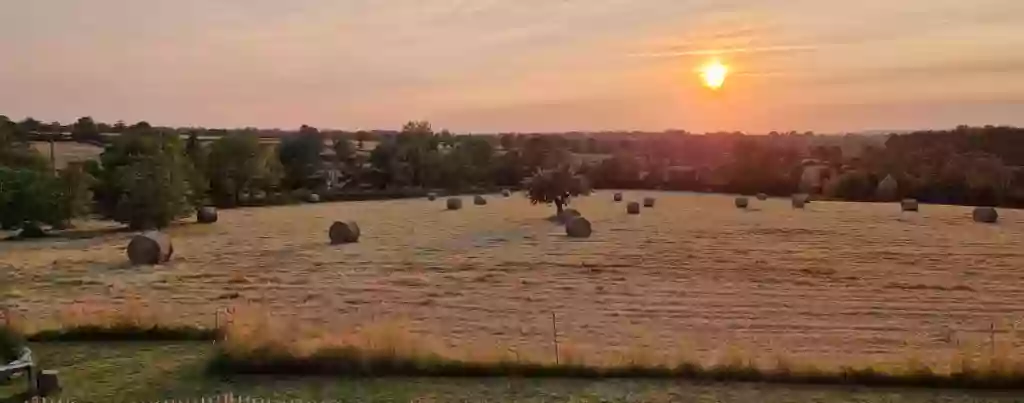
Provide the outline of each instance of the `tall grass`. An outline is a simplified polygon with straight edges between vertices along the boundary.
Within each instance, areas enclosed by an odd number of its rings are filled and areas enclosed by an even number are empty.
[[[633,351],[617,358],[602,358],[581,349],[565,348],[559,360],[497,348],[482,350],[444,348],[430,338],[407,331],[401,322],[377,323],[337,332],[325,332],[303,327],[268,315],[257,315],[236,321],[227,327],[210,364],[210,370],[224,373],[310,375],[482,377],[505,376],[535,377],[642,378],[679,378],[699,380],[852,385],[1024,389],[1024,361],[1004,351],[982,354],[965,349],[960,351],[948,366],[931,365],[909,357],[905,362],[888,365],[840,366],[825,368],[808,363],[800,363],[781,356],[766,364],[750,355],[732,354],[720,362],[706,363],[661,351]]]
[[[206,327],[185,323],[177,323],[167,320],[170,315],[162,314],[160,309],[137,302],[130,302],[122,306],[110,306],[98,304],[81,303],[63,307],[49,322],[35,323],[18,318],[20,331],[29,342],[93,342],[116,341],[205,341],[216,340],[219,336],[219,330],[213,327]]]

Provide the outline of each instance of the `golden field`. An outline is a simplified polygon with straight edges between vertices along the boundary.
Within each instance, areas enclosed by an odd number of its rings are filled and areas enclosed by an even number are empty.
[[[369,323],[400,323],[404,329],[456,347],[504,349],[549,355],[552,343],[551,312],[556,314],[561,355],[656,354],[684,351],[709,360],[732,354],[786,357],[847,364],[914,359],[942,364],[970,350],[1017,355],[1017,325],[1024,315],[1024,213],[1002,209],[999,225],[974,224],[969,207],[922,205],[920,213],[901,213],[898,204],[814,202],[804,210],[793,210],[788,199],[753,200],[749,210],[736,210],[731,196],[626,191],[626,201],[656,195],[657,206],[637,216],[625,215],[625,203],[614,203],[609,190],[573,202],[594,224],[595,234],[587,240],[567,239],[562,228],[547,220],[554,208],[530,205],[519,193],[508,199],[490,195],[488,206],[474,206],[469,199],[462,211],[444,211],[444,201],[409,200],[302,205],[221,211],[219,223],[209,226],[190,224],[171,227],[175,250],[171,264],[153,267],[129,267],[124,250],[131,233],[104,231],[108,223],[84,223],[66,238],[0,243],[0,299],[31,322],[48,323],[88,315],[97,306],[157,312],[161,321],[214,325],[218,309],[255,305],[278,317],[323,328],[343,328]],[[329,246],[327,230],[333,220],[357,219],[363,231],[359,244]]]

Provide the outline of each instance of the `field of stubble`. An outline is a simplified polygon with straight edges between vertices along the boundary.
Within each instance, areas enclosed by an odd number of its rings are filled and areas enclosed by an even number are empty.
[[[490,205],[445,212],[443,199],[322,204],[222,211],[218,225],[183,225],[171,228],[176,253],[170,265],[129,268],[123,249],[131,233],[114,233],[86,238],[0,244],[0,269],[6,279],[0,287],[4,302],[30,318],[53,318],[78,305],[134,306],[143,301],[172,320],[212,324],[218,308],[250,304],[298,320],[337,326],[393,320],[455,346],[483,344],[542,350],[551,345],[551,312],[556,313],[560,342],[567,348],[591,352],[684,349],[708,360],[736,350],[764,357],[779,354],[822,362],[900,361],[912,356],[941,363],[972,345],[988,346],[993,337],[1001,349],[1019,348],[1015,325],[1024,315],[1024,213],[1002,209],[998,225],[975,224],[967,207],[923,205],[920,213],[901,213],[897,204],[814,202],[804,210],[791,209],[788,198],[754,202],[747,212],[734,208],[731,196],[627,191],[627,201],[657,195],[657,207],[630,217],[606,190],[572,204],[594,222],[595,234],[588,240],[568,239],[561,228],[547,220],[554,208],[530,205],[521,195],[489,197]],[[333,220],[356,219],[363,229],[360,244],[329,246],[327,227]]]

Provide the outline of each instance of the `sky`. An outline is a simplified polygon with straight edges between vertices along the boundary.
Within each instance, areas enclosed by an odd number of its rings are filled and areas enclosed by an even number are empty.
[[[148,121],[157,125],[177,126],[293,128],[303,124],[340,129],[395,129],[410,120],[426,120],[457,132],[554,131],[584,130],[797,131],[835,132],[953,127],[959,124],[1024,124],[1024,0],[249,0],[0,0],[0,114],[69,122],[86,114],[103,121]],[[716,92],[702,86],[697,69],[715,57],[731,69],[724,87]]]

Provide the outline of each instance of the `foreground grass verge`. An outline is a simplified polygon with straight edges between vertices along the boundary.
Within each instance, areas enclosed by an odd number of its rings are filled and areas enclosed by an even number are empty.
[[[225,375],[248,375],[378,377],[447,377],[606,378],[656,378],[727,382],[759,382],[789,384],[815,384],[986,389],[1024,389],[1024,362],[1009,354],[960,354],[949,367],[942,368],[911,360],[898,366],[836,366],[824,368],[804,363],[796,363],[777,356],[768,366],[751,356],[734,356],[722,362],[707,363],[663,354],[641,354],[616,360],[596,359],[578,351],[563,351],[558,360],[507,350],[470,351],[441,348],[431,339],[410,333],[399,323],[378,323],[337,332],[326,332],[320,328],[309,328],[258,312],[249,312],[235,317],[219,330],[187,325],[166,325],[121,315],[106,323],[99,321],[69,323],[56,328],[29,333],[27,339],[32,342],[104,342],[125,341],[165,342],[199,341],[217,342],[203,365],[209,373]]]
[[[762,365],[752,357],[735,356],[717,364],[671,357],[667,354],[641,354],[612,361],[595,359],[578,352],[561,356],[556,360],[546,360],[504,351],[467,352],[441,348],[430,339],[404,331],[405,327],[392,325],[371,325],[339,333],[303,332],[301,327],[263,317],[249,322],[235,322],[224,330],[224,339],[218,343],[209,367],[214,373],[274,375],[325,375],[358,377],[409,376],[453,377],[664,378],[701,381],[756,382],[791,384],[817,384],[982,389],[1024,389],[1024,361],[1015,360],[1009,355],[973,355],[962,352],[948,368],[934,367],[917,360],[911,360],[899,366],[841,366],[822,368],[777,357],[772,365]]]
[[[824,385],[782,385],[755,383],[686,382],[675,379],[481,378],[388,377],[378,378],[263,376],[236,375],[212,376],[206,372],[206,365],[216,352],[213,344],[203,342],[138,342],[84,343],[62,342],[58,343],[30,343],[36,357],[45,368],[59,370],[63,390],[57,398],[82,403],[152,402],[173,399],[200,399],[229,394],[259,398],[270,401],[421,402],[576,402],[649,402],[660,403],[675,402],[772,403],[812,401],[826,403],[853,402],[871,403],[980,402],[1005,403],[1020,401],[1018,391],[975,391],[886,388],[839,387]],[[23,399],[13,397],[24,387],[20,381],[7,385],[0,384],[0,402],[22,403]]]
[[[449,359],[438,356],[405,357],[355,348],[335,348],[318,351],[308,356],[295,356],[260,348],[242,356],[219,347],[210,363],[210,369],[218,373],[272,375],[325,375],[370,377],[401,376],[464,377],[605,378],[663,378],[723,382],[764,382],[768,383],[949,388],[982,389],[1024,389],[1024,372],[1016,369],[1010,371],[970,370],[943,374],[924,368],[909,372],[890,372],[870,367],[842,367],[836,370],[824,370],[807,367],[798,370],[786,368],[762,368],[747,364],[703,365],[695,363],[684,363],[674,366],[623,365],[619,366],[591,366],[580,364],[563,364],[503,361],[497,362],[475,362]]]

